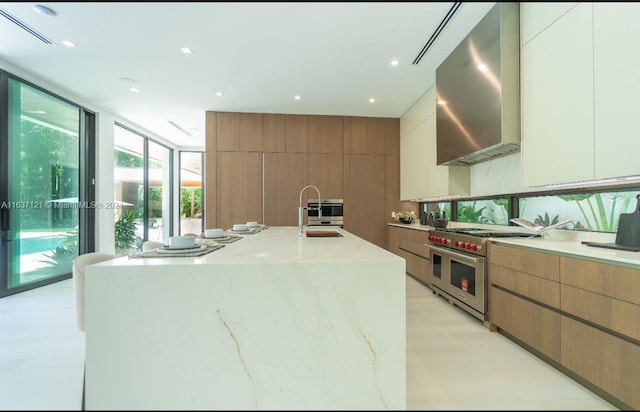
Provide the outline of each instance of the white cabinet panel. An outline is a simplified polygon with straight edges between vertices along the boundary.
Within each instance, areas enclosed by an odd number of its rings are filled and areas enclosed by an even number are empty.
[[[425,196],[426,192],[427,162],[426,158],[428,151],[427,125],[425,120],[405,135],[401,135],[400,142],[400,200],[407,200],[419,198]]]
[[[640,153],[640,122],[637,101],[640,94],[640,76],[637,69],[640,64],[640,26],[638,22],[640,15],[640,3],[594,3],[594,70],[595,112],[595,178],[601,178],[634,175],[640,174],[640,163],[637,158]]]
[[[592,3],[583,3],[573,8],[548,28],[522,47],[521,52],[522,153],[522,181],[524,186],[533,186],[593,179],[594,173],[593,66]]]
[[[525,44],[534,37],[552,24],[568,11],[579,3],[575,2],[526,2],[520,3],[521,17],[521,45]]]

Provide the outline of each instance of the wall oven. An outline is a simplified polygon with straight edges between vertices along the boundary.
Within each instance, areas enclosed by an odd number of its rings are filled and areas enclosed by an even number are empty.
[[[343,219],[343,199],[321,199],[321,216],[318,215],[319,202],[318,199],[309,199],[307,204],[308,208],[307,224],[310,226],[336,226],[343,227],[344,222]]]
[[[487,257],[486,246],[489,238],[504,237],[532,237],[527,233],[491,231],[486,229],[466,228],[445,228],[429,230],[428,241],[425,246],[430,250],[430,265],[428,273],[428,278],[431,288],[435,293],[448,299],[453,304],[463,309],[484,322],[487,314]]]

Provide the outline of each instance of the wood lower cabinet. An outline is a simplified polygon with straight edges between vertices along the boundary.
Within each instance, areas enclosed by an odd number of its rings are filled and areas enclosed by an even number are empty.
[[[406,260],[406,272],[423,283],[428,284],[428,277],[430,262],[429,252],[426,246],[428,233],[425,231],[394,226],[388,226],[388,250]]]
[[[545,355],[552,360],[551,364],[568,373],[574,374],[575,378],[621,409],[640,409],[640,269],[626,267],[619,264],[565,256],[514,246],[489,243],[489,297],[488,316],[491,324],[513,336],[537,353]]]

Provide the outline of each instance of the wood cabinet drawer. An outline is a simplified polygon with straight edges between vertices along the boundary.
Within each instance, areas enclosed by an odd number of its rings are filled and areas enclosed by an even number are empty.
[[[428,275],[428,269],[429,261],[419,256],[409,253],[405,252],[406,272],[411,275],[425,283],[429,283],[427,275]]]
[[[403,250],[407,251],[420,256],[426,259],[430,258],[429,254],[429,250],[424,243],[420,243],[407,239],[401,238],[399,241],[399,248]]]
[[[558,308],[560,307],[560,285],[559,283],[501,266],[489,264],[489,278],[491,285],[499,286],[542,303]]]
[[[562,315],[561,324],[562,341],[561,354],[561,364],[567,368],[636,410],[640,408],[640,347],[629,342],[603,332],[590,326]]]
[[[566,312],[608,329],[612,330],[640,341],[640,306],[581,289],[566,285],[562,285],[561,290],[562,300],[561,309]]]
[[[560,361],[560,314],[492,286],[489,295],[489,321],[501,329],[547,356],[556,361]]]
[[[561,283],[569,285],[638,305],[640,305],[640,270],[634,269],[608,264],[600,263],[577,259],[562,257],[560,261],[561,275]]]
[[[560,256],[514,247],[491,243],[488,250],[489,263],[509,268],[528,273],[554,281],[559,281],[560,265]]]

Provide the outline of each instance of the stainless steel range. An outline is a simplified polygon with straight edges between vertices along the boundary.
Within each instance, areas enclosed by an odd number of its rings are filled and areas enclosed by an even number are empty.
[[[463,309],[484,322],[487,314],[486,300],[487,244],[490,238],[519,237],[531,237],[531,234],[525,233],[500,231],[476,228],[445,228],[429,230],[428,241],[425,246],[430,250],[430,269],[428,273],[429,281],[432,289],[435,293],[448,299],[450,303]]]

